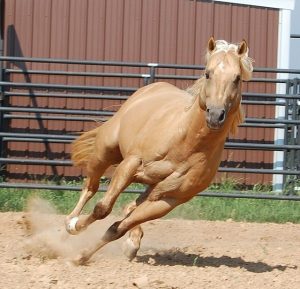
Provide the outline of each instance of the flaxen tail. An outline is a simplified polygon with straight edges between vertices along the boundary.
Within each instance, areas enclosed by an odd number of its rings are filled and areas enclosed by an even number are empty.
[[[86,132],[82,134],[79,138],[74,141],[72,145],[71,158],[73,162],[74,165],[77,166],[85,168],[87,164],[95,152],[95,143],[96,137],[99,127],[98,127],[94,129]]]

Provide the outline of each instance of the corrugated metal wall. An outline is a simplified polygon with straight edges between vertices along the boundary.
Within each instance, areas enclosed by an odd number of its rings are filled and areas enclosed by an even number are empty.
[[[255,67],[276,67],[277,58],[278,10],[205,1],[177,0],[64,0],[5,0],[5,54],[11,56],[45,57],[71,59],[105,60],[186,64],[204,64],[204,56],[207,40],[212,34],[217,39],[225,39],[231,42],[237,42],[246,38],[250,47],[250,54],[255,60]],[[10,104],[26,106],[77,108],[112,108],[117,104],[110,101],[61,99],[39,97],[37,90],[35,98],[11,97]],[[89,125],[82,123],[66,122],[23,120],[13,120],[10,124],[12,131],[22,131],[35,130],[39,132],[63,133],[89,129]],[[56,158],[65,158],[69,152],[69,145],[61,144],[44,144],[10,143],[8,152],[11,156],[34,157],[45,157],[45,151],[49,151],[47,157]],[[138,86],[140,81],[129,79],[90,78],[62,76],[27,76],[24,81],[78,84]],[[224,153],[224,163],[243,167],[268,168],[272,167],[272,153],[256,151],[235,151]],[[38,178],[50,175],[66,176],[79,173],[73,168],[51,167],[46,168],[29,165],[9,165],[8,169],[11,179],[34,176]],[[117,68],[102,68],[94,66],[68,66],[64,64],[35,64],[23,66],[19,63],[20,68],[87,71],[113,71]],[[273,133],[271,129],[251,129],[241,128],[237,138],[249,141],[273,142]],[[261,106],[245,107],[246,117],[274,117],[274,108]],[[270,182],[270,176],[243,174],[237,174],[233,176],[246,183]],[[275,85],[251,83],[244,88],[254,92],[275,92]],[[176,81],[177,85],[185,88],[189,83],[185,81]],[[13,75],[13,80],[24,79],[23,75]],[[164,73],[176,73],[171,69],[163,69]],[[137,72],[138,67],[127,71]],[[260,73],[260,77],[270,76]]]

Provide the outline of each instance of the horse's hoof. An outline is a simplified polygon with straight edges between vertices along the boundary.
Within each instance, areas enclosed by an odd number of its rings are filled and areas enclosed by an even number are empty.
[[[70,219],[67,219],[66,224],[66,229],[68,233],[72,235],[76,235],[79,234],[80,231],[76,230],[76,225],[78,221],[79,218],[78,217],[74,217]]]
[[[134,245],[133,241],[129,238],[127,238],[123,245],[123,251],[124,255],[128,258],[129,261],[132,261],[136,256],[139,249],[139,248]]]
[[[72,263],[77,266],[84,265],[86,265],[88,261],[90,258],[84,255],[85,254],[81,254],[79,255],[72,260]]]

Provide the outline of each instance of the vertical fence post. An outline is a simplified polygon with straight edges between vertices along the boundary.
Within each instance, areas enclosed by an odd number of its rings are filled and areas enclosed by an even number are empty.
[[[289,194],[296,194],[300,189],[300,187],[299,176],[298,176],[292,175],[294,176],[289,176]],[[289,139],[288,140],[288,144],[296,145],[300,144],[299,138],[300,140],[299,131],[299,125],[293,125],[291,130]],[[292,120],[295,120],[293,121],[299,120],[300,110],[300,105],[299,101],[295,97],[292,101],[290,115]],[[292,149],[290,155],[290,169],[294,170],[298,170],[300,165],[299,164],[299,151]],[[299,84],[299,80],[300,79],[296,78],[293,81],[293,94],[296,95],[298,94]]]
[[[290,149],[286,149],[284,150],[283,169],[286,170],[292,169],[291,160],[291,151]],[[291,133],[293,130],[293,125],[287,124],[285,124],[284,133],[284,145],[288,145],[290,142],[291,137]],[[293,103],[293,99],[286,99],[285,112],[285,119],[287,120],[291,119],[291,114]],[[290,185],[291,180],[291,176],[287,175],[284,175],[283,180],[283,190],[285,194],[290,194],[290,190],[291,184]],[[289,80],[286,83],[286,94],[288,95],[292,93],[293,89],[293,81]]]
[[[274,162],[273,169],[276,170],[283,170],[285,167],[286,154],[286,150],[282,151],[276,151],[275,149],[273,157],[273,164]],[[274,135],[274,141],[275,145],[284,145],[286,141],[286,136],[288,125],[286,124],[283,129],[281,128],[276,128]],[[276,101],[284,103],[286,107],[282,106],[275,106],[275,117],[277,120],[279,122],[286,119],[287,100],[279,97]],[[284,183],[285,179],[284,175],[278,174],[273,174],[273,191],[280,193],[283,191]],[[290,82],[287,78],[286,82],[277,84],[276,90],[277,94],[289,94],[290,86]]]
[[[291,110],[292,108],[291,115],[292,120],[296,120],[297,116],[297,99],[294,98],[292,101]],[[295,145],[296,143],[296,125],[293,125],[292,127],[291,134],[291,138],[287,141],[289,141],[289,144]],[[291,150],[291,169],[296,169],[295,160],[296,154],[296,150],[292,149],[294,150]],[[296,95],[297,93],[297,86],[298,80],[296,77],[293,81],[293,94]]]
[[[156,75],[156,70],[155,70],[158,65],[157,63],[148,63],[148,67],[150,67],[150,74],[149,83],[154,83]]]
[[[291,125],[287,124],[285,124],[284,127],[284,145],[286,145],[288,144],[288,140],[290,137],[290,133]],[[284,149],[284,158],[283,165],[283,169],[288,169],[289,167],[289,150]],[[293,99],[286,99],[285,110],[285,119],[288,120],[289,118],[289,113],[292,100]],[[286,93],[288,96],[291,92],[291,90],[292,84],[290,80],[287,80],[286,85]],[[284,184],[286,181],[286,177],[288,176],[284,176]]]
[[[284,151],[284,170],[297,170],[298,167],[297,158],[298,153],[297,150],[292,148]],[[297,140],[298,128],[295,124],[285,124],[285,134],[284,145],[296,145],[298,144]],[[288,99],[286,105],[285,111],[286,115],[286,120],[291,120],[296,121],[297,119],[298,105],[297,98]],[[297,180],[297,176],[293,175],[286,175],[284,178],[284,193],[290,195],[295,194]],[[297,95],[298,89],[298,85],[299,79],[295,78],[295,79],[289,81],[287,87],[287,94],[292,93],[290,94]]]
[[[300,100],[298,100],[295,102],[296,108],[295,106],[296,116],[296,120],[299,121],[300,119]],[[300,169],[300,150],[297,150],[295,159],[296,169],[298,172]],[[297,123],[295,130],[296,128],[296,138],[295,136],[296,144],[299,145],[300,145],[300,125],[298,124]],[[298,176],[296,176],[296,184],[295,191],[299,193],[300,191],[300,177]],[[297,87],[296,94],[300,96],[300,80],[298,77],[297,82]]]
[[[0,85],[0,108],[3,104],[4,98],[4,86],[2,85]],[[0,80],[2,83],[4,76],[3,68],[4,69],[3,61],[4,60],[0,59]],[[3,111],[0,111],[0,132],[3,132],[4,126],[4,124]],[[0,136],[0,156],[2,159],[3,155],[3,151],[4,150],[3,143],[3,138],[4,137]],[[2,172],[2,164],[0,161],[0,172]],[[0,58],[2,56],[1,54]],[[2,181],[1,179],[0,181]],[[2,173],[1,174],[2,176]]]

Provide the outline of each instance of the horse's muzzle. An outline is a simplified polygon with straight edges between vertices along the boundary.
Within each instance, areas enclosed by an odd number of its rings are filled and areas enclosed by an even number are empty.
[[[207,108],[206,111],[206,118],[207,126],[211,129],[220,129],[223,125],[225,121],[226,117],[226,113],[225,109],[221,108]]]

